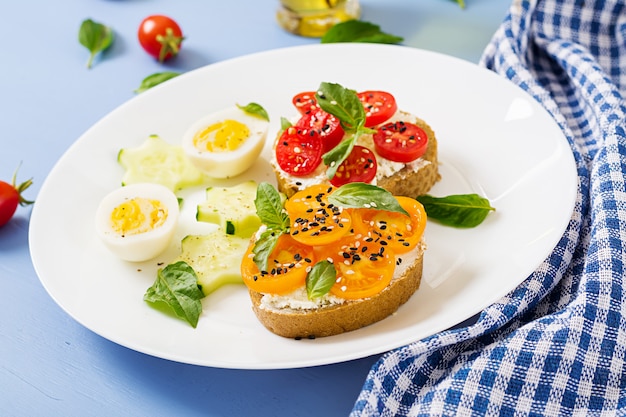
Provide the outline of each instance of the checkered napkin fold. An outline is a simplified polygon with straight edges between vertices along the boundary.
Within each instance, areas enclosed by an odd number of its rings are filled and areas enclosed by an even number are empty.
[[[372,368],[352,411],[352,416],[603,416],[626,415],[626,151],[626,109],[622,94],[626,93],[626,0],[514,0],[509,13],[484,53],[481,64],[507,78],[530,94],[545,107],[564,132],[576,161],[579,185],[575,209],[566,231],[555,249],[530,277],[506,297],[483,311],[474,325],[441,333],[385,354]]]

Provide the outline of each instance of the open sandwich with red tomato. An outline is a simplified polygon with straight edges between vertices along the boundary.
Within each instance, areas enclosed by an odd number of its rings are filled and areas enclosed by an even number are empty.
[[[427,218],[423,206],[413,198],[396,196],[377,186],[361,182],[353,182],[336,187],[326,184],[311,185],[287,198],[269,183],[259,183],[255,203],[262,226],[253,237],[241,264],[242,279],[248,288],[256,316],[267,329],[278,335],[296,339],[329,336],[355,330],[379,321],[391,315],[414,294],[420,285],[425,246],[423,236]]]
[[[395,195],[414,197],[426,194],[440,178],[438,167],[437,142],[434,132],[426,122],[411,113],[398,109],[395,97],[387,91],[367,91],[357,92],[336,84],[323,82],[316,91],[307,91],[296,94],[292,100],[298,114],[297,119],[289,120],[283,118],[281,129],[275,140],[271,162],[276,175],[279,190],[289,196],[311,185],[322,183],[337,186],[353,182],[360,182],[380,186]]]

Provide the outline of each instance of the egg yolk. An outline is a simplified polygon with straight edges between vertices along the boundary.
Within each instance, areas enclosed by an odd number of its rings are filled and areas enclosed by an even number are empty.
[[[114,208],[111,214],[111,226],[114,231],[122,236],[140,234],[157,228],[163,224],[167,218],[168,214],[167,208],[163,205],[161,201],[137,197],[125,201]]]
[[[194,137],[194,146],[200,150],[212,152],[224,152],[233,151],[239,148],[246,140],[250,135],[250,129],[244,124],[235,120],[228,119],[213,124],[198,132]]]

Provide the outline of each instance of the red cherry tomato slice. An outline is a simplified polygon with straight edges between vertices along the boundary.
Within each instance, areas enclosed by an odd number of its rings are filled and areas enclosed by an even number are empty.
[[[299,112],[299,113],[303,115],[308,113],[315,112],[320,109],[317,103],[315,96],[316,93],[313,91],[305,91],[307,92],[302,92],[295,95],[292,100],[293,104]]]
[[[184,38],[180,26],[172,18],[162,15],[152,15],[145,18],[140,24],[138,31],[138,39],[140,44],[146,52],[156,58],[161,62],[176,56],[181,48],[181,44]]]
[[[355,145],[349,156],[343,161],[337,170],[335,175],[330,181],[332,185],[338,187],[347,183],[356,182],[370,183],[375,176],[377,169],[377,164],[375,156],[371,150],[365,147],[359,145]]]
[[[399,121],[382,125],[373,136],[376,151],[383,157],[392,161],[405,163],[410,162],[422,156],[426,151],[428,144],[428,137],[425,131],[417,125],[406,122]]]
[[[314,112],[312,111],[302,116],[296,124],[297,128],[315,131],[319,135],[322,140],[323,146],[323,154],[329,151],[339,144],[345,134],[340,122],[336,117],[322,110],[318,110]]]
[[[320,136],[314,132],[305,133],[301,130],[293,126],[285,130],[277,142],[275,149],[277,162],[281,169],[291,175],[298,176],[304,176],[314,171],[321,162],[323,150],[323,145]]]
[[[397,104],[394,96],[388,92],[382,91],[365,91],[357,94],[358,98],[363,104],[366,114],[366,118],[365,127],[372,127],[383,123],[392,117],[397,112]]]

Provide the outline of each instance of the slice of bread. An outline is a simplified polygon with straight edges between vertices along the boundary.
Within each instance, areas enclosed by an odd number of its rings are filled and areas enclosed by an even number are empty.
[[[428,145],[425,154],[417,160],[407,164],[391,162],[377,155],[378,169],[374,184],[389,191],[393,194],[415,198],[420,195],[427,194],[436,182],[440,180],[437,144],[437,139],[433,130],[425,121],[407,112],[398,111],[390,121],[402,121],[414,123],[422,128],[428,136]],[[278,189],[288,197],[307,186],[317,183],[329,183],[325,173],[326,167],[323,163],[310,175],[303,177],[292,176],[285,172],[279,167],[273,151],[271,162],[276,176]],[[362,135],[357,143],[374,150],[372,135]]]
[[[413,250],[399,258],[403,261],[397,266],[391,283],[382,291],[373,297],[355,300],[346,300],[342,303],[336,303],[315,308],[294,308],[287,306],[278,307],[266,302],[264,294],[249,290],[253,310],[259,320],[267,329],[276,334],[288,338],[312,338],[329,336],[355,330],[377,322],[391,315],[414,294],[419,287],[422,278],[424,246],[421,242]]]

